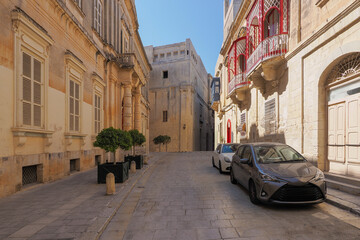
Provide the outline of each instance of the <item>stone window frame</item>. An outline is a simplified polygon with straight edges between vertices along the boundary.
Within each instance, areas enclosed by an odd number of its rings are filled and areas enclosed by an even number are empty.
[[[14,54],[15,52],[14,68],[15,76],[14,85],[15,107],[14,112],[14,126],[13,131],[23,136],[27,132],[39,134],[47,137],[52,132],[48,130],[47,111],[48,106],[47,95],[47,91],[49,83],[49,49],[54,43],[53,39],[48,35],[45,29],[44,29],[24,12],[18,8],[11,12],[13,32],[14,30]],[[41,126],[37,127],[32,125],[24,125],[23,122],[22,99],[22,84],[23,52],[41,62],[41,94],[42,98],[41,109]]]
[[[93,86],[93,92],[94,90],[93,97],[93,105],[92,124],[92,128],[93,136],[97,135],[104,127],[104,98],[105,88],[106,84],[105,83],[101,77],[95,73],[92,74]],[[96,96],[100,97],[101,104],[100,105],[100,126],[98,130],[100,131],[96,132],[96,123],[95,114],[96,110],[95,101]]]
[[[69,51],[65,53],[65,64],[66,92],[66,96],[65,117],[66,135],[79,135],[82,131],[82,113],[83,91],[83,80],[86,69],[81,60],[74,55]],[[70,80],[79,85],[79,130],[70,130],[70,110],[69,106],[70,96]]]

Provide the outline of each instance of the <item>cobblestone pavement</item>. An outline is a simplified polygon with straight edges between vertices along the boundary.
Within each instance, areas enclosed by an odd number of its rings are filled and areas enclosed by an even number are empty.
[[[195,153],[163,153],[167,156],[158,161],[152,172],[149,171],[133,190],[126,202],[118,211],[102,235],[101,239],[151,240],[170,239],[182,240],[223,239],[330,239],[359,239],[360,233],[360,218],[352,214],[325,203],[309,206],[290,206],[253,205],[249,200],[247,192],[242,187],[230,184],[229,175],[220,175],[217,169],[211,166],[210,153],[197,152]]]

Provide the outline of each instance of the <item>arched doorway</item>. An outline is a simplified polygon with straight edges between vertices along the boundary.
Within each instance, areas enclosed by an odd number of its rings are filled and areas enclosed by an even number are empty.
[[[326,80],[325,86],[327,95],[326,94],[327,130],[327,155],[329,172],[345,175],[360,177],[360,51],[346,55],[330,72]]]
[[[232,142],[231,131],[231,123],[230,118],[227,123],[227,143],[231,143]]]

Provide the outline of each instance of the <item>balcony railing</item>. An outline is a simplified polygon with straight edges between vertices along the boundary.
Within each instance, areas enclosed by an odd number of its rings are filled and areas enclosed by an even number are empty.
[[[245,73],[241,73],[239,74],[238,74],[234,77],[231,80],[228,85],[228,95],[232,94],[233,91],[238,88],[244,87],[249,85],[251,83],[246,79],[246,75]]]
[[[284,55],[287,52],[288,48],[288,34],[280,34],[278,35],[272,36],[267,38],[260,43],[255,50],[249,57],[247,61],[247,75],[251,73],[257,66],[260,62],[270,59],[275,57]]]
[[[123,67],[127,68],[131,68],[134,67],[135,61],[135,57],[134,53],[123,53],[122,55],[121,53],[119,57],[117,57],[117,63]]]

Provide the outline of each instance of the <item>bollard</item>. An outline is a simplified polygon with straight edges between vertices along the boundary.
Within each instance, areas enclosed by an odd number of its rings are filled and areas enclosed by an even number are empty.
[[[143,161],[144,165],[148,165],[148,155],[144,155],[143,158],[144,163]]]
[[[135,173],[136,171],[136,162],[135,161],[131,161],[130,167],[130,171],[131,173]]]
[[[115,178],[113,173],[108,173],[106,176],[106,193],[107,195],[111,195],[115,194]]]

